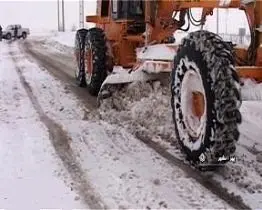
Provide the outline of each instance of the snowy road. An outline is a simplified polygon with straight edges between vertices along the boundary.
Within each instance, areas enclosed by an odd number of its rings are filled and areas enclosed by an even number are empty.
[[[248,119],[255,123],[260,115],[256,113],[255,118],[253,112],[256,110],[259,113],[261,101],[248,102],[244,102],[241,110],[243,115],[244,121],[241,128],[241,136],[237,151],[237,158],[239,161],[235,164],[230,164],[223,169],[211,175],[201,174],[192,170],[187,164],[183,164],[181,153],[173,142],[175,142],[173,124],[171,116],[170,99],[168,88],[159,89],[158,83],[156,86],[156,91],[147,85],[130,86],[132,87],[117,94],[112,99],[106,100],[103,106],[97,111],[96,109],[88,114],[90,120],[98,117],[110,123],[123,128],[157,152],[171,163],[172,167],[179,168],[196,181],[236,208],[247,208],[247,206],[254,208],[260,207],[262,202],[261,195],[262,183],[261,163],[255,160],[262,153],[259,149],[261,133],[259,124],[255,127],[244,119]],[[51,73],[66,84],[70,83],[69,88],[73,93],[75,90],[71,83],[73,82],[74,62],[70,48],[64,49],[65,45],[61,47],[55,43],[50,45],[36,41],[40,44],[38,45],[34,44],[35,40],[29,41],[23,48],[36,59],[42,65],[49,69]],[[79,94],[83,89],[79,89],[76,94],[80,100],[83,100],[83,94]],[[254,87],[245,86],[245,94],[247,94]],[[252,129],[253,133],[248,133],[251,141],[245,138],[247,131]],[[89,96],[86,97],[85,105],[92,103]],[[253,103],[258,105],[254,111],[251,107]],[[57,62],[57,69],[52,68]],[[69,76],[66,81],[63,75]],[[262,88],[258,94],[262,95]],[[59,65],[64,61],[64,66]],[[256,85],[258,91],[260,85]],[[255,155],[253,150],[256,151]],[[62,50],[56,50],[61,48]]]
[[[180,160],[181,154],[178,149],[170,144],[173,125],[170,118],[169,99],[167,93],[150,91],[150,97],[145,97],[140,101],[130,100],[128,93],[126,100],[117,104],[121,111],[109,110],[111,101],[100,110],[96,109],[95,98],[89,96],[86,90],[74,86],[73,72],[74,64],[70,54],[62,53],[40,43],[27,41],[27,43],[1,43],[0,49],[1,53],[0,83],[2,91],[0,95],[0,116],[1,136],[1,159],[5,171],[0,176],[0,208],[12,209],[24,205],[22,209],[57,208],[67,209],[82,208],[194,208],[258,208],[262,206],[261,191],[261,164],[255,160],[261,150],[259,140],[261,136],[259,127],[251,126],[253,130],[250,130],[250,124],[253,120],[249,105],[258,108],[261,103],[245,104],[242,109],[244,114],[243,133],[252,139],[251,143],[242,137],[238,147],[238,157],[246,153],[247,158],[241,158],[237,164],[232,164],[214,174],[202,174],[192,169]],[[16,184],[9,184],[8,179],[15,180]],[[162,106],[156,106],[160,97]],[[254,144],[256,150],[252,150]]]
[[[16,181],[15,187],[10,187],[10,182],[6,185],[1,184],[5,199],[1,206],[8,208],[11,202],[14,208],[23,205],[25,209],[32,208],[80,208],[81,204],[74,200],[81,199],[85,205],[95,208],[104,208],[108,206],[116,208],[155,208],[164,207],[175,208],[206,207],[225,208],[230,207],[199,184],[186,177],[182,170],[173,168],[162,158],[123,130],[112,126],[103,121],[91,122],[82,119],[85,114],[85,108],[77,104],[77,100],[65,91],[65,88],[45,71],[39,69],[37,65],[28,61],[24,55],[20,52],[16,43],[1,45],[1,69],[9,69],[1,72],[1,81],[3,92],[1,107],[1,127],[6,130],[6,136],[0,136],[7,141],[0,142],[3,156],[2,160],[8,163],[7,169],[1,178],[5,182],[11,177],[7,174],[13,174]],[[21,196],[28,189],[33,189],[26,194],[27,199]],[[53,183],[52,179],[57,181],[60,185]],[[59,172],[55,173],[55,164]],[[64,184],[63,179],[68,185]],[[75,192],[80,195],[72,194]],[[58,200],[59,195],[62,199]],[[17,123],[21,120],[21,124]]]
[[[57,155],[54,148],[49,140],[50,136],[48,129],[42,121],[30,98],[23,82],[19,76],[16,65],[13,60],[10,54],[14,52],[11,46],[0,42],[0,86],[1,90],[0,95],[0,156],[1,166],[0,181],[0,208],[9,209],[30,209],[53,208],[59,207],[64,209],[81,208],[87,207],[79,202],[79,197],[75,192],[71,190],[69,185],[72,180],[66,179],[67,173],[61,161]]]

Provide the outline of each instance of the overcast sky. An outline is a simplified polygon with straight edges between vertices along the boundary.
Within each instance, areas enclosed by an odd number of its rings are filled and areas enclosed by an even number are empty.
[[[13,24],[17,23],[21,24],[25,27],[29,27],[31,30],[50,29],[57,29],[57,0],[39,0],[23,1],[19,0],[15,1],[11,0],[5,0],[7,1],[0,0],[0,24],[5,27],[9,24]],[[247,22],[243,11],[233,10],[229,10],[227,13],[225,10],[220,12],[220,32],[224,32],[227,30],[228,33],[237,33],[239,27],[247,27]],[[65,21],[66,29],[70,30],[74,24],[78,27],[79,23],[79,0],[65,0]],[[85,0],[85,15],[95,14],[96,10],[96,0]],[[208,29],[215,32],[216,30],[216,13],[214,13],[214,16],[208,19],[207,28]]]
[[[45,0],[21,1],[5,0],[7,1],[0,0],[0,22],[5,28],[9,24],[14,24],[16,23],[21,24],[25,27],[29,27],[33,30],[44,29],[57,29],[58,22],[57,19],[57,0]],[[77,27],[79,24],[79,5],[78,0],[65,0],[65,25],[67,29],[71,29],[71,28],[74,23]],[[85,1],[85,15],[90,14],[95,14],[96,10],[96,0]]]

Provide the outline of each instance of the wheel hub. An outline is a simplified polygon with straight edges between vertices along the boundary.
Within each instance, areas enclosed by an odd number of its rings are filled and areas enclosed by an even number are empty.
[[[205,105],[204,96],[201,92],[195,91],[193,92],[192,93],[192,110],[194,115],[200,120],[204,113]]]
[[[190,137],[191,135],[192,139],[197,139],[200,137],[201,133],[205,128],[206,118],[206,98],[202,80],[200,75],[196,71],[190,70],[185,73],[184,78],[182,82],[181,89],[181,100],[183,119],[184,123]]]

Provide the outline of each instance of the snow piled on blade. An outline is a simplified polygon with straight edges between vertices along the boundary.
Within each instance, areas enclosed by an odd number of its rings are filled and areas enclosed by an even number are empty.
[[[176,55],[176,50],[175,50],[172,48],[167,46],[172,46],[176,47],[178,45],[164,44],[157,44],[155,45],[149,46],[147,47],[137,48],[136,53],[137,58],[143,60],[167,60],[171,61],[173,60],[175,55]]]
[[[243,79],[243,86],[241,87],[241,91],[242,99],[245,100],[262,100],[262,83],[257,83],[257,82],[250,79]]]

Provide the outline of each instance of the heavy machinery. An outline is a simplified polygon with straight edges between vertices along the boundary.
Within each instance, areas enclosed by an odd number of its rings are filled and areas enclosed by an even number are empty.
[[[236,149],[235,144],[239,137],[238,126],[241,122],[241,115],[239,110],[241,103],[239,77],[249,77],[258,81],[262,81],[262,1],[248,0],[154,0],[147,1],[136,0],[97,0],[97,15],[85,17],[87,22],[95,23],[96,27],[88,29],[79,29],[76,34],[76,44],[75,53],[78,65],[75,78],[80,86],[87,86],[91,94],[101,96],[111,86],[123,83],[129,83],[138,80],[142,81],[155,80],[162,74],[171,75],[171,103],[177,139],[186,155],[188,160],[195,165],[199,166],[222,165],[230,160]],[[213,8],[239,8],[245,12],[249,25],[251,37],[251,42],[248,49],[240,48],[232,45],[232,43],[223,41],[220,36],[202,29],[208,15],[213,15]],[[174,42],[173,33],[177,30],[189,31],[190,23],[200,26],[200,30],[188,34],[179,45]],[[196,20],[192,14],[191,8],[202,8],[202,19]]]

